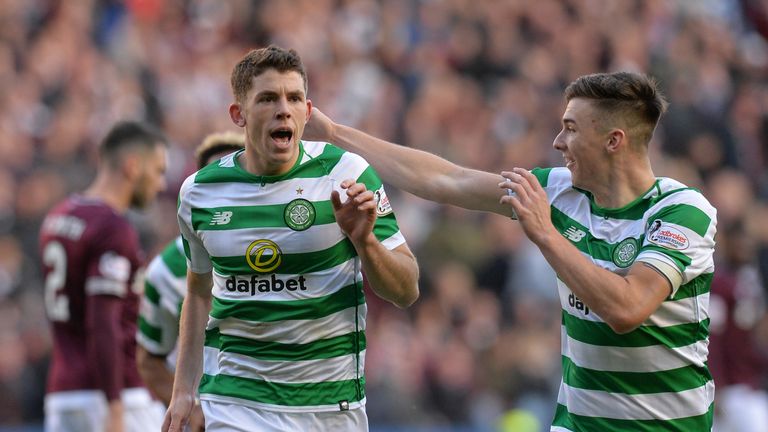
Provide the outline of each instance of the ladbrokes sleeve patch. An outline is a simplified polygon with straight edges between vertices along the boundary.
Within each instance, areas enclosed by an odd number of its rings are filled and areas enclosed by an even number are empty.
[[[379,189],[374,192],[374,197],[377,203],[377,216],[384,216],[392,212],[392,209],[388,198],[384,189],[383,184]]]
[[[658,219],[656,219],[649,225],[646,237],[649,242],[665,248],[676,250],[685,250],[690,246],[690,242],[687,236],[679,229]]]

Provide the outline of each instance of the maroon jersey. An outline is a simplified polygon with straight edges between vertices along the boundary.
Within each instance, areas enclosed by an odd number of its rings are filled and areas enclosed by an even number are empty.
[[[136,231],[126,218],[101,201],[73,195],[56,206],[45,218],[40,233],[40,248],[45,279],[45,306],[52,328],[54,345],[47,385],[47,392],[93,389],[102,390],[109,400],[116,398],[122,389],[142,386],[135,362],[135,338],[139,297],[133,286],[133,280],[143,261]]]
[[[768,374],[768,357],[760,351],[753,339],[753,331],[758,320],[762,318],[763,296],[763,288],[757,269],[746,265],[737,271],[733,271],[724,266],[715,272],[710,295],[710,330],[709,363],[716,385],[724,387],[739,384],[745,384],[755,389],[761,388]]]

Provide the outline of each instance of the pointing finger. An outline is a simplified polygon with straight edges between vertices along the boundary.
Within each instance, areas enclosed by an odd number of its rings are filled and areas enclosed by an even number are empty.
[[[334,210],[338,210],[341,209],[342,205],[340,198],[340,195],[338,191],[335,190],[331,192],[331,200]]]

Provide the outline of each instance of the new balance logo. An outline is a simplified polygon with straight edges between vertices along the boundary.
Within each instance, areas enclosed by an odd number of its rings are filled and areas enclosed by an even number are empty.
[[[571,226],[562,234],[571,241],[576,243],[583,239],[586,235],[585,232],[573,226]]]
[[[214,214],[211,220],[210,225],[225,225],[229,223],[231,219],[233,212],[231,211],[218,211],[214,213]]]

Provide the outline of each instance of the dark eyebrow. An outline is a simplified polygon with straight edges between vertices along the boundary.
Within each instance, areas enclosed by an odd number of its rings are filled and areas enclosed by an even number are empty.
[[[566,125],[570,125],[575,126],[576,124],[576,123],[573,119],[567,118],[563,118],[562,121],[563,124]]]
[[[257,97],[269,96],[273,96],[277,94],[277,93],[271,90],[264,90],[262,91],[257,93],[256,96]]]
[[[267,96],[275,96],[279,93],[278,92],[271,90],[264,90],[256,94],[256,98]],[[289,97],[296,96],[304,97],[304,93],[303,90],[294,90],[296,91],[291,91],[287,92],[287,96]]]

